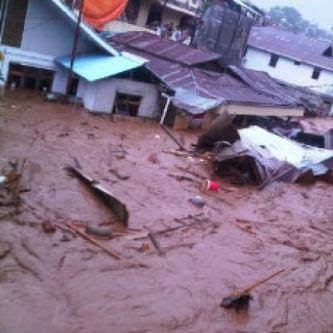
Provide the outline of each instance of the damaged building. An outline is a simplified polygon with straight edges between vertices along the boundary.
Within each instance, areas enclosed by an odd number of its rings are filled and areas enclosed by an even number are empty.
[[[273,93],[265,92],[254,89],[251,85],[241,81],[231,73],[223,72],[218,65],[221,56],[217,53],[193,48],[143,32],[131,32],[112,36],[108,40],[113,47],[121,51],[129,52],[147,60],[144,67],[169,89],[169,94],[164,94],[165,98],[170,99],[171,104],[170,115],[178,114],[177,122],[181,123],[180,127],[185,128],[194,124],[203,124],[208,126],[213,119],[219,114],[226,111],[233,115],[248,115],[294,117],[301,117],[304,113],[304,106],[298,99],[290,97],[282,87],[277,84]]]
[[[40,0],[22,0],[24,4],[10,2],[3,16],[1,52],[3,56],[2,73],[9,87],[20,87],[51,91],[58,94],[70,94],[80,100],[89,111],[109,114],[118,113],[132,116],[155,117],[163,109],[170,123],[174,123],[176,115],[180,115],[182,127],[197,126],[210,121],[223,110],[227,110],[232,114],[252,114],[253,112],[268,116],[278,115],[302,117],[304,109],[302,104],[297,101],[265,92],[258,91],[228,73],[224,73],[220,66],[221,54],[188,46],[144,32],[131,32],[112,35],[107,40],[103,39],[85,23],[81,24],[78,48],[73,68],[74,76],[68,84],[68,71],[71,66],[71,53],[77,17],[69,7],[59,0],[53,0],[47,3]],[[12,19],[13,15],[21,20],[15,21],[16,33],[13,35]],[[68,36],[65,43],[63,36]],[[15,14],[19,10],[20,15]]]
[[[46,2],[41,0],[24,0],[20,1],[6,1],[2,11],[1,42],[0,51],[2,55],[1,71],[8,87],[14,88],[18,87],[51,91],[58,94],[69,94],[81,99],[85,107],[90,111],[105,112],[113,112],[113,103],[103,102],[103,97],[112,95],[114,99],[120,99],[130,91],[138,97],[136,102],[139,106],[135,111],[142,116],[152,116],[158,97],[156,85],[145,82],[125,79],[120,75],[124,72],[128,73],[142,66],[145,60],[131,55],[118,52],[107,43],[86,24],[82,22],[77,47],[77,55],[73,70],[75,74],[69,83],[68,69],[70,65],[70,56],[72,52],[75,28],[77,17],[62,1],[56,0]]]
[[[247,128],[239,130],[239,139],[234,140],[233,144],[228,147],[220,148],[215,148],[215,172],[222,177],[229,177],[238,183],[243,184],[253,182],[259,185],[259,189],[262,189],[271,183],[278,180],[288,182],[313,183],[317,178],[332,182],[333,155],[333,151],[325,149],[303,145],[265,130],[257,126],[251,126]]]

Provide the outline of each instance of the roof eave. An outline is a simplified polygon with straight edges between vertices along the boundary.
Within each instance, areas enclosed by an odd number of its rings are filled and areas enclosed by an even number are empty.
[[[81,30],[85,32],[93,42],[94,42],[108,53],[113,55],[116,56],[120,55],[120,53],[112,47],[109,44],[96,34],[96,32],[85,23],[81,22],[80,26]],[[51,0],[52,3],[60,10],[75,24],[77,23],[77,17],[72,10],[69,9],[62,1],[58,0]]]
[[[309,65],[322,69],[332,72],[333,72],[333,67],[326,67],[326,66],[310,62],[311,61],[306,61],[303,59],[291,56],[286,54],[279,51],[273,50],[269,48],[256,45],[248,44],[249,47],[263,51],[267,53],[273,53],[279,56],[283,57]]]

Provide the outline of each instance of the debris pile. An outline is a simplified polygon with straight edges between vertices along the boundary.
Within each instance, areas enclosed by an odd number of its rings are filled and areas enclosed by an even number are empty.
[[[225,143],[221,145],[220,141],[215,142],[214,154],[214,169],[215,173],[222,177],[226,177],[239,184],[255,183],[259,185],[259,189],[262,189],[274,181],[280,180],[291,183],[297,182],[304,183],[312,183],[318,178],[332,182],[333,154],[333,150],[323,149],[298,143],[287,138],[277,135],[257,126],[250,126],[250,127],[238,130],[239,139],[231,144]]]
[[[21,182],[21,175],[25,164],[25,160],[19,160],[8,163],[9,167],[2,171],[3,175],[0,176],[0,207],[2,207],[2,214],[0,215],[0,219],[8,216],[15,215],[19,213],[19,208],[21,204],[21,193],[29,190],[23,188],[22,190],[20,180]]]

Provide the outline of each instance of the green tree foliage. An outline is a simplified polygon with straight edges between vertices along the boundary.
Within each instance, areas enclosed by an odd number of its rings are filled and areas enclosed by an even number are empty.
[[[318,27],[318,25],[310,22],[303,18],[299,11],[293,7],[287,6],[284,7],[278,6],[270,8],[269,16],[270,22],[274,24],[296,33],[303,33],[307,36],[320,39],[324,39],[328,40],[333,41],[333,35],[332,33]]]

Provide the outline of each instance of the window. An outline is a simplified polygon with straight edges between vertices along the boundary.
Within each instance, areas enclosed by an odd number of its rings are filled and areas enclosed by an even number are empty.
[[[136,117],[138,114],[139,109],[142,97],[140,96],[133,95],[121,93],[117,92],[116,95],[114,102],[113,108],[113,112],[112,113]]]
[[[272,54],[270,59],[269,66],[272,67],[276,67],[276,66],[278,62],[279,57],[277,55],[273,54]]]
[[[25,20],[27,9],[28,4],[28,0],[17,0],[13,1],[9,1],[7,5],[6,10],[5,17],[3,18],[4,22],[1,24],[4,24],[2,34],[2,43],[9,46],[20,47],[23,34]]]
[[[320,76],[321,70],[319,68],[315,68],[313,71],[312,75],[312,79],[318,80]]]
[[[69,85],[69,95],[72,96],[76,96],[77,94],[77,92],[79,84],[79,79],[75,76],[71,78],[71,81]]]
[[[161,22],[162,20],[162,13],[164,9],[161,5],[153,3],[152,3],[150,7],[148,16],[147,20],[145,24],[146,26],[150,26]]]
[[[331,46],[327,48],[323,53],[324,56],[329,57],[333,57],[333,47]]]

